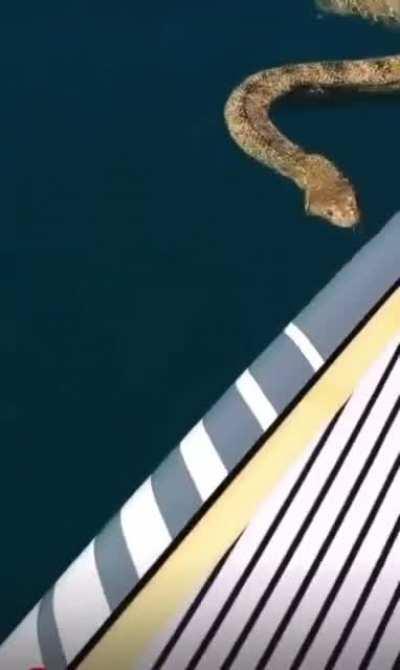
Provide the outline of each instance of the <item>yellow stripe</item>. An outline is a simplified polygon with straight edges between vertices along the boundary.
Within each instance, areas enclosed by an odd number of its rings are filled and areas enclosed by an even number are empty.
[[[276,484],[294,460],[351,394],[359,379],[383,349],[400,332],[400,289],[398,289],[371,319],[297,405],[276,431],[232,482],[122,614],[79,666],[80,670],[132,670],[147,644],[177,611],[251,520],[257,507]]]

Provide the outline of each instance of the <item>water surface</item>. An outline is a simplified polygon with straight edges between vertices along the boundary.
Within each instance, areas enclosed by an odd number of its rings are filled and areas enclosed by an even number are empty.
[[[16,398],[8,388],[1,411],[10,435],[18,420],[18,443],[3,441],[1,594],[0,638],[6,635],[105,522],[233,380],[352,255],[373,236],[400,206],[398,183],[399,100],[391,97],[281,105],[276,118],[287,133],[313,150],[324,151],[350,173],[361,193],[365,216],[362,227],[353,234],[303,216],[301,195],[293,185],[248,159],[231,141],[224,127],[222,109],[230,90],[245,76],[262,68],[291,61],[379,55],[399,51],[399,34],[349,19],[319,17],[311,0],[188,3],[183,1],[138,3],[116,1],[112,3],[29,3],[3,18],[1,29],[2,82],[5,117],[1,151],[6,160],[2,176],[13,204],[4,203],[2,238],[3,275],[12,286],[15,236],[8,232],[10,221],[18,224],[17,322],[19,335]],[[1,338],[4,353],[13,348],[14,320],[4,318]]]

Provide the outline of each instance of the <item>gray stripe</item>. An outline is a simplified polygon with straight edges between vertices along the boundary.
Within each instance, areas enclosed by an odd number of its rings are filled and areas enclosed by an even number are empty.
[[[62,645],[55,617],[54,608],[54,587],[48,591],[39,604],[37,628],[39,644],[44,665],[47,670],[65,670],[67,667],[67,662]]]
[[[169,531],[172,537],[176,537],[195,513],[197,512],[202,504],[201,498],[186,467],[180,451],[177,447],[168,456],[152,476],[151,480],[154,494],[161,513]]]
[[[258,422],[238,391],[236,386],[232,386],[228,390],[211,409],[204,418],[204,426],[225,466],[230,471],[241,459],[244,455],[256,442],[262,433],[262,429]]]
[[[129,593],[138,580],[138,576],[127,546],[123,532],[120,519],[120,514],[117,514],[107,525],[96,538],[94,544],[94,549],[95,561],[105,595],[111,611],[113,611]],[[147,541],[143,537],[141,541]]]
[[[372,242],[364,246],[353,258],[308,305],[295,320],[297,324],[313,343],[317,349],[325,359],[330,356],[340,343],[385,293],[399,278],[400,256],[400,212],[392,219]]]
[[[278,413],[281,413],[295,396],[304,386],[314,373],[312,366],[293,341],[284,334],[280,334],[273,342],[256,360],[249,368],[252,374]]]

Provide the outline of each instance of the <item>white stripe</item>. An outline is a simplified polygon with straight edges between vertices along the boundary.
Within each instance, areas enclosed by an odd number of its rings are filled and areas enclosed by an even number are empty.
[[[400,442],[400,415],[398,415],[397,428],[395,423],[388,434],[375,463],[371,469],[339,530],[313,579],[270,660],[268,667],[272,670],[279,670],[285,664],[293,661],[316,616],[322,601],[329,591],[341,569],[349,551],[399,453],[396,447]],[[326,617],[306,658],[306,664],[310,667],[323,667],[327,660],[326,656],[333,647],[333,642],[338,639],[343,628],[343,621],[346,616],[350,616],[351,611],[378,559],[384,544],[400,511],[399,501],[400,472],[392,483],[383,504],[368,533]],[[345,661],[334,667],[341,668],[355,667],[357,658],[363,648],[359,637]],[[364,631],[362,637],[367,647],[367,641]]]
[[[163,667],[167,670],[186,667],[191,657],[198,646],[199,641],[206,633],[210,625],[216,617],[230,591],[243,571],[243,567],[250,560],[265,533],[267,527],[271,524],[301,472],[306,462],[321,437],[320,433],[313,443],[292,464],[271,495],[267,496],[254,520],[246,532],[246,543],[239,540],[235,550],[235,560],[234,564],[228,560],[221,570],[218,579],[214,581],[201,605],[196,611],[182,638]],[[221,666],[217,664],[207,666],[208,668]]]
[[[392,346],[369,373],[358,389],[357,398],[353,397],[340,419],[341,427],[341,435],[333,440],[331,435],[285,516],[253,574],[257,579],[249,579],[245,588],[237,598],[231,609],[199,663],[198,670],[220,667],[230,646],[243,628],[243,623],[255,605],[260,594],[260,582],[265,585],[266,575],[271,575],[287,550],[301,522],[301,517],[306,515],[314,501],[322,484],[335,463],[341,448],[349,436],[393,352]],[[290,469],[287,477],[283,478],[278,486],[276,496],[268,497],[243,535],[198,609],[192,618],[182,638],[175,647],[165,665],[165,670],[173,670],[178,667],[185,667],[198,645],[199,641],[207,631],[271,523],[280,505],[286,497],[299,472],[300,465],[309,454],[311,449],[309,445],[294,469]],[[246,667],[255,667],[250,663]]]
[[[236,386],[243,399],[251,410],[254,415],[263,429],[266,430],[272,423],[276,419],[277,415],[276,411],[249,370],[247,370],[236,380]]]
[[[326,536],[327,524],[332,525],[340,508],[340,502],[345,500],[366,461],[378,435],[385,424],[387,416],[397,399],[400,386],[400,363],[391,374],[391,382],[386,385],[373,407],[348,455],[306,532],[304,534],[287,568],[232,665],[232,670],[247,667],[254,667],[288,607],[304,576],[304,566],[310,564],[317,554]],[[382,447],[375,466],[371,469],[355,499],[330,549],[335,548],[336,557],[346,555],[351,545],[351,523],[356,524],[359,517],[362,523],[370,502],[368,492],[373,485],[375,473],[379,482],[387,472],[390,464],[394,457],[391,440],[384,451]],[[270,566],[273,549],[273,542],[261,558],[248,583],[253,593],[264,589],[266,574],[270,575]],[[333,452],[337,454],[341,451],[342,431],[342,422],[346,417],[346,408],[324,448],[322,462],[329,461]],[[241,617],[245,614],[240,595],[226,620],[228,627],[230,616],[238,617],[241,604]],[[307,486],[310,498],[315,496],[327,475],[311,488],[311,476],[308,477]],[[323,584],[315,575],[313,583],[319,583],[319,593],[322,599],[326,594],[325,589],[330,586],[328,577]],[[356,394],[352,399],[356,406],[361,401]],[[298,514],[302,506],[297,508],[296,531],[299,523]],[[362,500],[362,492],[367,489],[366,499]],[[274,670],[278,666],[270,665]],[[276,534],[275,542],[279,540]],[[219,634],[224,629],[222,625]]]
[[[400,610],[400,603],[399,601],[386,627],[381,640],[368,668],[371,670],[382,670],[385,668],[396,670],[394,665],[399,653]],[[399,575],[400,556],[397,555],[397,578]]]
[[[37,633],[37,628],[38,606],[36,606],[25,618],[18,627],[4,642],[0,648],[0,668],[7,670],[24,670],[36,666],[41,666],[43,662],[40,651]]]
[[[354,627],[350,637],[335,665],[335,670],[345,670],[350,667],[353,660],[358,654],[362,657],[365,653],[399,581],[400,573],[400,536],[398,536],[383,567],[380,575],[372,590],[366,603]],[[399,652],[400,608],[400,603],[397,607],[397,612],[393,612],[389,624],[368,668],[373,667],[377,670],[385,668],[392,668],[396,656]],[[383,663],[383,657],[391,648],[392,652],[391,662]],[[399,515],[399,495],[394,507]],[[397,629],[395,633],[395,623],[397,619]]]
[[[323,364],[324,360],[318,351],[308,337],[304,333],[295,323],[291,322],[286,327],[284,331],[287,336],[293,341],[308,361],[314,370],[318,370]]]
[[[387,351],[383,357],[369,372],[361,383],[356,394],[352,397],[327,441],[320,456],[309,473],[306,481],[298,493],[295,503],[289,510],[246,583],[246,587],[238,596],[199,663],[198,670],[205,670],[210,667],[219,667],[223,661],[228,649],[243,628],[243,624],[258,601],[259,596],[265,585],[267,577],[273,574],[290,545],[299,527],[302,517],[308,513],[323,483],[329,474],[371,395],[388,361],[391,351]],[[291,560],[304,565],[309,565],[325,536],[328,521],[337,507],[337,501],[343,499],[367,456],[368,446],[359,442],[357,448],[353,447],[333,485],[316,515],[311,525],[297,549],[296,556]],[[268,622],[263,615],[253,629],[253,634],[248,637],[249,644],[244,644],[237,658],[239,664],[232,667],[254,667],[261,653],[260,649],[265,648],[270,630],[279,619],[279,611],[287,607],[287,602],[293,592],[293,582],[286,588],[287,580],[296,573],[287,569],[269,602],[274,609],[274,614],[268,607]],[[391,390],[375,407],[369,418],[373,421],[384,423],[389,405],[394,403],[396,392],[392,385]],[[244,570],[243,563],[235,561],[239,544],[247,542],[247,531],[242,537],[226,564],[226,572],[230,569],[239,574]],[[373,427],[371,422],[363,428],[368,440],[368,430]],[[297,569],[297,576],[301,580],[301,570]]]
[[[180,446],[180,450],[186,466],[200,495],[202,500],[206,500],[222,481],[226,478],[227,471],[220,457],[204,427],[203,421],[199,421],[181,442]]]
[[[109,616],[110,612],[96,567],[94,553],[94,542],[91,542],[56,583],[54,591],[54,613],[64,652],[69,663],[96,632]]]
[[[148,478],[125,504],[122,508],[120,515],[122,528],[131,557],[139,576],[142,576],[168,546],[172,539],[158,506],[152,487],[151,478]]]

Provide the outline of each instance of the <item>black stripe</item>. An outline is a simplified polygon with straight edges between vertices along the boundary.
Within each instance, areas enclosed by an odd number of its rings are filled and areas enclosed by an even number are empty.
[[[247,465],[270,437],[276,432],[298,404],[320,380],[330,367],[340,356],[354,339],[368,324],[371,320],[395,293],[400,286],[400,279],[394,282],[361,319],[326,360],[319,370],[315,373],[272,424],[243,458],[227,475],[221,484],[209,497],[180,533],[176,536],[164,551],[130,592],[75,657],[68,665],[68,670],[76,670],[82,662],[137,595],[143,589],[196,525],[200,521],[237,476]]]
[[[366,669],[376,650],[394,611],[400,600],[400,582],[399,582],[392,596],[380,622],[378,626],[367,650],[359,666],[358,670],[364,670]],[[395,663],[399,661],[400,656],[399,656]]]
[[[289,670],[296,670],[301,664],[317,634],[336,596],[344,581],[373,522],[400,467],[400,457],[398,457],[392,467],[356,539],[336,579],[323,603],[321,608],[309,632],[305,638]]]
[[[357,620],[376,582],[393,545],[397,538],[400,528],[400,516],[396,522],[384,546],[376,564],[358,599],[350,617],[347,622],[345,627],[331,654],[325,667],[325,670],[333,668],[346,643]]]
[[[274,651],[305,593],[327,552],[365,479],[372,467],[382,445],[398,413],[400,406],[400,397],[392,409],[370,453],[354,483],[348,495],[326,537],[302,582],[286,613],[282,618],[275,632],[260,659],[255,670],[261,670],[266,664]]]
[[[396,350],[369,399],[347,442],[343,448],[335,464],[324,483],[313,505],[306,516],[288,550],[264,591],[222,666],[220,670],[227,670],[231,665],[273,592],[287,567],[297,548],[333,483],[354,443],[364,423],[381,392],[397,361],[400,351],[400,346]],[[375,448],[371,453],[360,474],[364,472],[366,465],[371,463],[371,455],[375,455]],[[351,494],[360,476],[352,489]],[[328,537],[332,534],[332,530]]]
[[[206,580],[201,589],[189,607],[185,615],[164,647],[151,669],[152,670],[158,670],[167,659],[182,633],[187,626],[220,572],[230,554],[242,535],[242,532],[240,535],[224,554]]]
[[[392,668],[392,670],[400,670],[400,651],[396,659]]]
[[[297,479],[268,529],[246,567],[243,571],[228,597],[201,643],[190,660],[186,670],[192,670],[197,664],[217,632],[220,626],[232,605],[238,596],[266,548],[280,525],[297,494],[326,442],[344,408],[341,408],[337,413],[324,432]]]

